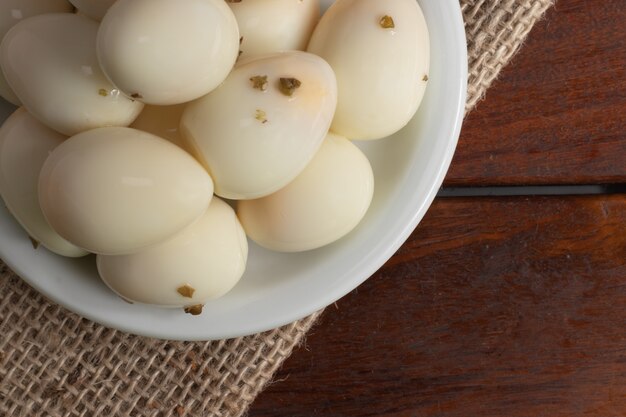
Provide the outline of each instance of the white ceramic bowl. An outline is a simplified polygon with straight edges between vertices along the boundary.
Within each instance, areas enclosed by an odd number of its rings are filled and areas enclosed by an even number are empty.
[[[75,261],[53,255],[42,248],[34,251],[26,234],[0,203],[0,257],[19,275],[31,285],[49,298],[82,316],[110,327],[137,334],[165,339],[204,340],[235,337],[271,329],[291,322],[325,307],[348,293],[368,278],[387,261],[408,237],[424,215],[439,189],[454,153],[462,122],[466,94],[467,64],[465,32],[458,0],[418,0],[424,11],[431,35],[432,64],[426,96],[416,117],[406,128],[391,138],[358,144],[370,156],[376,179],[376,191],[371,209],[362,224],[351,234],[335,244],[315,251],[297,254],[271,253],[251,243],[248,271],[234,290],[222,299],[206,304],[203,315],[195,317],[185,314],[180,310],[166,310],[140,305],[129,305],[112,293],[98,278],[93,256]],[[0,121],[4,120],[14,109],[3,102],[0,106]],[[332,0],[322,1],[327,6]]]

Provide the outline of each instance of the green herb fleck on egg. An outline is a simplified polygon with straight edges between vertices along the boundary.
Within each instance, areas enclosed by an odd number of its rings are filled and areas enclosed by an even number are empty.
[[[185,285],[178,288],[177,291],[181,296],[188,298],[192,298],[195,292],[195,289],[188,284],[185,284]]]
[[[262,91],[266,91],[267,89],[268,84],[268,80],[266,75],[262,76],[258,75],[250,78],[251,83],[252,81],[253,88],[258,89]]]
[[[387,29],[395,28],[395,24],[393,19],[390,15],[385,15],[380,19],[379,23],[382,28]]]
[[[285,95],[290,97],[294,95],[295,90],[301,87],[302,83],[298,79],[294,78],[280,78],[279,84],[279,88],[281,92]]]
[[[256,120],[257,120],[264,124],[268,122],[266,112],[262,110],[258,109],[257,109],[255,113],[255,116]]]

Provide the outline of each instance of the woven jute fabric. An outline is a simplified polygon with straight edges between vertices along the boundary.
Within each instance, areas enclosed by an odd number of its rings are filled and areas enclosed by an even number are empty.
[[[276,370],[298,345],[318,317],[319,313],[284,327],[264,333],[235,339],[200,343],[167,342],[130,335],[104,327],[84,319],[48,301],[0,264],[0,417],[39,416],[67,417],[122,416],[176,417],[191,416],[239,416],[244,414],[255,397],[271,379]],[[535,23],[551,4],[553,0],[461,0],[468,40],[469,68],[468,110],[474,107],[503,68],[511,59]]]

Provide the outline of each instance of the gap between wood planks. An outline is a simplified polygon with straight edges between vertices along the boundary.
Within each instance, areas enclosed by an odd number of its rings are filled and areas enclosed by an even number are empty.
[[[504,197],[511,196],[558,196],[591,195],[622,194],[626,193],[626,184],[607,184],[603,185],[565,185],[517,186],[496,186],[474,187],[442,187],[436,197],[495,197],[500,196]]]

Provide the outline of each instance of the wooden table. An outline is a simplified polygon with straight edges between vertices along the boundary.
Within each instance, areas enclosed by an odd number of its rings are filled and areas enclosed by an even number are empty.
[[[456,416],[460,417],[559,416],[626,417],[626,0],[569,0],[558,2],[530,36],[529,41],[488,94],[488,98],[468,117],[446,185],[469,195],[481,193],[477,186],[515,186],[504,191],[514,194],[580,192],[572,188],[517,188],[523,186],[598,184],[610,186],[583,189],[592,195],[439,198],[403,248],[370,280],[328,310],[303,347],[288,360],[275,381],[254,403],[250,417],[349,416]]]

